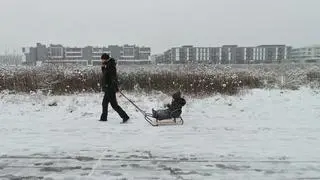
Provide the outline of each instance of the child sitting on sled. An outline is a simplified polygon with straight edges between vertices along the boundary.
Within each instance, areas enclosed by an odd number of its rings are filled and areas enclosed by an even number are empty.
[[[166,109],[158,110],[157,111],[153,109],[152,110],[152,117],[157,119],[158,120],[162,120],[166,119],[177,118],[181,115],[182,111],[182,107],[186,104],[186,100],[185,99],[181,97],[181,92],[179,91],[172,95],[172,100],[171,104],[166,104],[165,107],[167,107]]]

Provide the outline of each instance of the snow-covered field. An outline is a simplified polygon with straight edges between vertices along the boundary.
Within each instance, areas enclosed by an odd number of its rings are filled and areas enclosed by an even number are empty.
[[[253,89],[237,96],[227,96],[217,95],[212,97],[201,99],[186,97],[187,103],[183,115],[185,122],[184,126],[168,126],[152,127],[146,122],[141,114],[123,97],[118,97],[119,104],[127,111],[131,118],[130,123],[126,124],[120,124],[120,118],[110,107],[109,122],[99,122],[101,107],[102,94],[87,94],[64,96],[45,96],[38,94],[25,95],[0,94],[0,179],[151,179],[260,179],[320,179],[320,92],[305,88],[299,90],[290,91]],[[125,93],[143,109],[150,112],[153,107],[159,108],[165,103],[170,102],[170,97],[160,93],[148,94],[134,93]],[[47,106],[51,102],[56,102],[58,106]]]

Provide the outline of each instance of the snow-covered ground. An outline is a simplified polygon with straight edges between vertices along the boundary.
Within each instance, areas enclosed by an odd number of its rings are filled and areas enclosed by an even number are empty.
[[[87,94],[64,96],[43,96],[38,94],[24,95],[0,94],[0,179],[88,179],[231,179],[315,179],[320,177],[320,93],[313,90],[303,88],[297,91],[265,90],[259,89],[251,90],[237,96],[226,96],[218,95],[208,98],[199,99],[186,97],[187,103],[183,115],[185,122],[184,126],[168,126],[152,127],[146,122],[141,114],[123,97],[118,97],[119,104],[127,111],[131,118],[130,123],[126,124],[120,124],[121,120],[110,106],[109,122],[99,122],[101,107],[102,94]],[[170,97],[160,93],[156,93],[147,95],[142,93],[125,93],[143,109],[150,112],[153,107],[159,108],[165,103],[170,102]],[[51,102],[56,102],[58,106],[47,106]]]

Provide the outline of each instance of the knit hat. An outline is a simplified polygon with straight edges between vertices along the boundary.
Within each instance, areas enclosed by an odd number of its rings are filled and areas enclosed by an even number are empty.
[[[105,53],[104,52],[101,56],[101,59],[104,60],[108,60],[110,58],[109,54]]]

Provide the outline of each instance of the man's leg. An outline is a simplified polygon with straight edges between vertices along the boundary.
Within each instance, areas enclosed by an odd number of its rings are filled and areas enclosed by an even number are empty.
[[[108,92],[105,92],[102,103],[102,113],[100,119],[100,121],[107,121],[108,111],[108,106],[110,99],[109,100]]]
[[[116,93],[114,92],[115,93],[111,93],[109,97],[110,99],[110,103],[112,107],[119,115],[123,120],[123,122],[126,122],[129,118],[129,117],[126,113],[118,104],[116,97]]]

